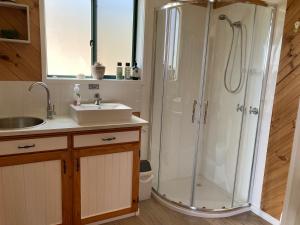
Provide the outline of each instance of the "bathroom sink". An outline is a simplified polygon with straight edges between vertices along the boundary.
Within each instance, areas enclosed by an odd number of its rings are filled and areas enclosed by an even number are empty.
[[[17,129],[30,128],[39,125],[43,124],[45,122],[43,119],[31,117],[12,117],[8,118],[0,118],[0,130]]]
[[[123,104],[117,103],[101,103],[100,105],[92,104],[81,104],[80,106],[70,105],[71,109],[71,115],[74,120],[79,124],[103,123],[110,122],[125,122],[130,120],[132,115],[132,108],[129,107]]]

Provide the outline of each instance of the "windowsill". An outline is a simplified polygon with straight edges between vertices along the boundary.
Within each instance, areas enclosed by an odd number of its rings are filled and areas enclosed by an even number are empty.
[[[116,82],[135,83],[139,83],[142,81],[140,80],[128,80],[122,79],[124,80],[112,79],[106,79],[98,80],[91,78],[80,79],[74,78],[56,78],[46,77],[48,78],[44,78],[46,83],[73,83],[71,84],[80,83],[105,83]]]

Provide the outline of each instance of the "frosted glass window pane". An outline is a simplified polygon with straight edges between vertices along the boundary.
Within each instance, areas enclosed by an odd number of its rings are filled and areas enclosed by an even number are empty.
[[[47,41],[46,48],[47,46],[47,59],[48,75],[76,75],[80,73],[90,76],[91,74],[91,49],[89,44],[91,39],[91,1],[85,0],[45,0],[46,35]]]
[[[112,75],[116,74],[116,70],[117,62],[122,62],[124,67],[126,62],[132,62],[132,46],[133,24],[133,13],[134,7],[133,0],[98,0],[98,6],[97,10],[98,18],[98,47],[97,51],[98,57],[98,61],[102,63],[106,66],[106,75]]]

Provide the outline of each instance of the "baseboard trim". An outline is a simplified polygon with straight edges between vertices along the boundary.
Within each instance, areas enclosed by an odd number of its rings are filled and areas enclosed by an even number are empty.
[[[138,216],[139,214],[139,210],[136,212],[124,215],[109,219],[100,221],[98,222],[92,223],[88,225],[98,225],[107,223],[112,222],[119,220],[124,219],[131,217]]]
[[[258,216],[265,220],[273,225],[280,225],[280,221],[276,219],[270,215],[264,212],[259,208],[255,206],[252,205],[251,207],[251,211]]]

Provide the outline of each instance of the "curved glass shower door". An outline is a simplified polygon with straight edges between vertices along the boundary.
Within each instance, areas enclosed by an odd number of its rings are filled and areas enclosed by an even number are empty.
[[[247,72],[251,54],[250,47],[252,42],[252,38],[249,34],[246,39],[247,32],[252,33],[253,24],[255,12],[255,5],[241,4],[238,6],[232,5],[215,9],[210,24],[210,31],[209,35],[210,43],[208,67],[207,71],[204,100],[206,105],[205,114],[205,118],[203,126],[203,140],[199,149],[199,154],[194,205],[211,209],[232,208],[239,154],[241,142],[241,134],[245,112],[245,96],[247,85]],[[243,205],[247,204],[247,198],[243,203]],[[236,25],[232,25],[235,21]]]
[[[264,6],[233,1],[225,4],[219,2],[203,4],[200,0],[198,3],[171,3],[157,10],[156,21],[152,121],[150,146],[151,150],[151,161],[155,177],[153,187],[162,198],[192,209],[210,211],[231,209],[249,206],[249,199],[257,133],[260,116],[260,107],[264,95],[273,19],[273,8]]]
[[[187,205],[191,205],[192,192],[194,180],[193,179],[195,155],[198,137],[197,131],[199,128],[198,117],[200,83],[201,71],[207,12],[208,8],[199,5],[183,4],[179,4],[178,7],[171,7],[164,11],[159,11],[157,15],[156,60],[155,83],[155,89],[154,98],[159,100],[159,94],[162,98],[162,101],[156,101],[154,105],[153,116],[159,120],[161,125],[160,130],[160,145],[155,149],[160,149],[159,156],[159,171],[157,174],[157,191],[169,199]],[[158,127],[152,127],[152,143],[157,135]],[[161,29],[166,25],[166,38],[162,34]],[[162,110],[161,118],[155,114],[159,108]],[[159,64],[159,56],[161,59],[164,54],[164,64]],[[160,46],[162,43],[163,39],[165,46]]]

